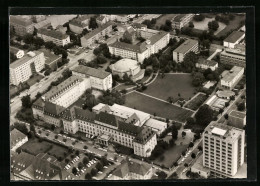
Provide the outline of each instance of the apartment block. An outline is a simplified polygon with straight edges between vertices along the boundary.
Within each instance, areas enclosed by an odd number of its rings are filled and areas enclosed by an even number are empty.
[[[235,48],[235,45],[239,43],[242,39],[244,39],[245,36],[245,32],[237,31],[233,31],[225,40],[224,38],[223,44],[225,47],[230,48]]]
[[[206,59],[200,60],[200,58],[197,64],[196,62],[196,67],[199,68],[207,70],[205,69],[212,69],[210,70],[215,71],[218,67],[218,63],[214,61],[210,60],[204,60]]]
[[[191,21],[194,16],[194,14],[182,14],[178,15],[172,19],[172,28],[175,29],[180,29],[185,26]]]
[[[37,35],[38,37],[42,38],[45,42],[50,41],[51,41],[57,45],[62,46],[66,45],[66,44],[70,43],[70,36],[66,34],[64,34],[58,31],[54,30],[49,30],[45,28],[42,28],[38,30]]]
[[[203,134],[203,166],[209,168],[212,176],[220,178],[228,178],[234,176],[237,172],[240,167],[244,162],[244,151],[245,135],[245,131],[234,127],[222,124],[212,121],[206,128]]]
[[[227,48],[223,50],[220,54],[220,62],[224,64],[233,65],[243,67],[247,66],[246,65],[246,59],[245,50],[242,50],[238,48],[233,49],[229,49]]]
[[[190,52],[192,52],[197,53],[199,49],[198,48],[198,41],[196,40],[188,39],[177,48],[173,51],[173,61],[176,61],[178,63],[183,61],[186,54]]]
[[[35,73],[39,72],[44,68],[45,60],[43,52],[36,51],[32,52],[33,51],[29,52],[21,58],[10,64],[10,68],[9,66],[10,72],[10,83],[14,85],[18,85],[20,83],[27,81],[30,77],[32,75]]]
[[[231,90],[238,82],[243,76],[244,72],[244,68],[236,66],[235,66],[229,71],[225,70],[221,75],[221,79],[220,83],[222,87],[226,88]]]

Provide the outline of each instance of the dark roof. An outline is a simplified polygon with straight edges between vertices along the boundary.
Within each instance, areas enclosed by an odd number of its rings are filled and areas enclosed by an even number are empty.
[[[10,136],[11,148],[17,143],[21,140],[27,137],[27,136],[15,128],[11,131]]]
[[[91,68],[83,65],[79,65],[77,66],[73,69],[71,70],[73,71],[84,74],[88,76],[96,77],[102,79],[103,79],[110,75],[110,73],[99,69]]]
[[[149,140],[150,140],[151,137],[154,137],[152,136],[156,134],[152,131],[153,130],[147,127],[143,127],[140,129],[142,129],[138,134],[134,140],[136,142],[144,144]]]
[[[124,159],[121,163],[121,166],[120,164],[112,174],[118,177],[123,178],[129,173],[129,167],[126,161]]]
[[[149,38],[150,42],[151,40],[151,44],[154,44],[166,35],[170,33],[168,33],[163,31],[161,31]]]
[[[190,50],[190,47],[191,49],[194,45],[198,44],[198,41],[196,40],[191,39],[187,39],[184,43],[182,43],[179,47],[174,50],[174,52],[185,53],[189,50]]]
[[[91,38],[99,33],[103,30],[112,25],[112,22],[108,22],[104,24],[90,32],[83,36],[86,40]]]
[[[131,134],[135,136],[136,136],[141,132],[143,127],[136,126],[132,124],[130,124],[120,121],[118,121],[118,130],[122,131],[122,132]]]
[[[45,60],[45,64],[50,64],[54,62],[54,61],[58,61],[57,60],[62,58],[62,56],[56,55],[52,53],[48,50],[44,49],[42,49],[38,50],[44,53]]]
[[[10,16],[10,21],[11,25],[12,23],[20,25],[26,27],[34,24],[31,20],[27,20],[16,16]]]
[[[26,169],[29,165],[30,166],[33,161],[34,161],[35,157],[35,156],[32,155],[22,151],[22,152],[13,158],[11,164],[12,164],[14,168],[12,169],[14,173],[18,174],[19,173]]]
[[[65,110],[65,108],[61,106],[55,104],[48,101],[45,101],[45,103],[44,112],[47,113],[57,116],[63,111]]]
[[[33,104],[33,106],[37,107],[44,108],[45,103],[44,102],[42,98],[38,98]]]
[[[61,115],[62,118],[67,120],[72,121],[75,119],[78,119],[86,121],[94,121],[95,117],[96,114],[92,112],[91,112],[88,110],[83,110],[83,109],[76,106],[71,107],[70,109],[66,109]]]
[[[96,115],[95,120],[115,127],[119,127],[118,126],[119,121],[117,120],[116,116],[113,115],[105,112],[100,112],[100,113]]]
[[[37,33],[51,37],[55,38],[60,40],[65,39],[68,37],[70,37],[66,34],[63,34],[62,32],[54,30],[47,30],[46,28],[42,28],[40,29],[39,29]]]
[[[237,40],[245,34],[246,33],[238,31],[234,31],[223,41],[226,42],[235,43]]]
[[[127,43],[121,42],[116,42],[110,45],[111,47],[120,48],[125,50],[134,51],[132,52],[142,53],[147,49],[145,43],[143,42],[140,46]]]

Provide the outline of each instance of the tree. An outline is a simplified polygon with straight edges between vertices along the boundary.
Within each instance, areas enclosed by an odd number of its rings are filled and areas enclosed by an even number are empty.
[[[176,140],[178,136],[178,131],[176,127],[176,126],[173,125],[172,130],[172,139],[175,139]]]
[[[82,34],[83,36],[87,34],[88,33],[89,33],[88,29],[84,28],[86,29],[83,29]]]
[[[205,105],[201,106],[195,115],[196,123],[203,126],[207,126],[213,119],[213,111],[208,105],[204,104]],[[205,114],[206,113],[208,114]]]
[[[96,168],[92,168],[91,173],[92,176],[95,176],[97,173],[97,169]]]
[[[35,45],[39,47],[43,46],[44,44],[44,40],[42,38],[38,37],[36,37],[33,42],[34,42]]]
[[[189,26],[190,28],[194,28],[194,26],[193,22],[189,22]]]
[[[193,117],[191,117],[187,118],[186,122],[187,121],[186,125],[194,125],[195,123],[195,121]]]
[[[198,21],[196,22],[203,21],[205,18],[205,16],[201,14],[197,15],[196,14],[193,18],[193,20]]]
[[[102,171],[103,170],[103,166],[99,161],[96,165],[96,169],[99,171]]]
[[[87,180],[91,179],[92,177],[90,173],[86,173],[85,178]]]
[[[30,108],[32,103],[31,104],[31,100],[30,95],[28,95],[23,97],[22,96],[21,102],[22,100],[22,107],[25,108]]]
[[[224,111],[221,107],[219,110],[219,114],[222,114]]]
[[[226,113],[224,116],[225,119],[228,120],[229,115]]]
[[[240,102],[237,106],[237,110],[240,111],[244,111],[245,109],[245,102],[243,101],[244,102]]]
[[[65,164],[66,162],[67,164],[71,161],[70,160],[66,158],[65,160]]]
[[[91,17],[89,23],[89,28],[91,29],[95,29],[99,26],[98,25],[96,21],[96,18],[95,17]]]
[[[37,99],[38,99],[43,95],[39,92],[38,91],[35,97]]]
[[[147,28],[151,29],[152,28],[152,24],[150,20],[145,20],[141,23],[144,24],[148,27]]]
[[[104,157],[102,157],[100,161],[101,161],[101,162],[104,166],[108,165],[108,160]]]
[[[82,164],[84,163],[80,162],[78,164],[78,169],[82,169],[84,165]]]
[[[27,135],[29,132],[29,131],[25,124],[23,123],[19,123],[15,122],[14,124],[14,128],[15,128],[21,132]]]
[[[58,135],[55,135],[55,139],[58,139]]]
[[[161,179],[165,179],[167,176],[167,174],[163,171],[159,171],[161,172],[157,172],[158,178]]]
[[[154,18],[152,18],[151,23],[152,24],[154,25],[154,23],[155,25],[157,20]]]
[[[45,48],[50,49],[48,50],[52,50],[55,46],[56,48],[56,43],[55,45],[52,41],[48,41],[46,42],[45,43]]]
[[[88,164],[89,160],[90,161],[88,157],[84,157],[83,159],[83,163],[84,165]]]
[[[185,137],[186,136],[186,132],[184,130],[182,133],[182,137]]]
[[[23,36],[23,39],[24,43],[29,44],[33,44],[34,40],[34,38],[32,34],[27,34]]]
[[[186,167],[188,167],[188,164],[186,163],[183,165]]]
[[[229,102],[225,102],[225,107],[228,107],[229,106]]]
[[[192,153],[191,156],[194,160],[196,158],[196,154],[194,153]]]
[[[189,148],[192,148],[194,145],[194,143],[192,142],[189,143]]]
[[[167,98],[167,100],[169,103],[173,103],[174,98],[171,96]]]
[[[186,152],[187,151],[183,151],[182,154],[182,156],[185,156]]]
[[[176,160],[176,163],[175,161],[173,165],[176,167],[178,166],[178,162]]]
[[[214,20],[215,21],[208,22],[208,27],[209,29],[214,31],[218,30],[219,26],[218,22]]]
[[[97,63],[99,64],[103,64],[107,62],[106,58],[102,56],[98,56],[97,59]]]
[[[198,61],[199,58],[198,55],[197,55],[193,52],[188,52],[190,53],[186,54],[183,60],[182,66],[183,64],[184,69],[186,69],[185,71],[189,72],[193,72],[192,71],[195,67],[195,65]]]
[[[198,150],[201,151],[203,150],[202,146],[198,146]]]
[[[75,176],[77,174],[77,170],[74,166],[72,169],[72,172]]]
[[[67,68],[68,69],[65,69],[62,73],[63,78],[66,79],[70,77],[71,75],[72,77],[72,71],[71,70]]]

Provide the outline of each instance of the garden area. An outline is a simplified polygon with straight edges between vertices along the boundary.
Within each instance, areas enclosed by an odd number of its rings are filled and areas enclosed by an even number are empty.
[[[193,97],[195,91],[195,87],[192,84],[192,76],[189,74],[165,74],[165,78],[161,78],[158,76],[156,80],[151,84],[148,87],[143,93],[156,97],[160,99],[166,100],[170,97],[174,97],[172,98],[177,101],[178,98],[181,97],[187,100],[192,97]],[[179,94],[181,95],[179,97],[178,93]]]
[[[153,115],[161,117],[166,118],[180,122],[185,122],[187,118],[191,116],[193,112],[177,106],[173,105],[169,103],[158,100],[141,94],[137,92],[133,92],[131,93],[126,95],[126,99],[125,106],[137,109],[150,114]]]
[[[200,93],[198,95],[184,105],[185,108],[188,108],[195,111],[198,109],[207,98],[207,95]]]
[[[202,30],[202,31],[204,30],[208,30],[208,22],[214,21],[216,19],[214,18],[206,18],[202,21],[193,21],[194,27],[194,29]],[[223,30],[226,26],[224,23],[219,22],[219,29],[218,27],[217,31],[214,32],[214,35],[216,35]]]

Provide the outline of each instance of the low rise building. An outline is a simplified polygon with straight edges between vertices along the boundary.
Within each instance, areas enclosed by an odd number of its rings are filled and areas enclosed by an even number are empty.
[[[50,26],[52,26],[50,20],[46,19],[48,20],[44,20],[35,24],[34,27],[37,31],[38,30],[42,28],[46,28]]]
[[[237,128],[241,129],[245,129],[244,128],[246,124],[246,113],[234,110],[232,110],[229,115],[228,120],[228,125],[230,125]]]
[[[29,52],[21,58],[11,63],[9,68],[10,70],[10,83],[14,85],[18,85],[20,83],[27,81],[30,77],[32,75],[35,73],[40,72],[44,67],[45,62],[44,53],[39,51],[37,51],[31,52],[33,51]]]
[[[10,133],[10,144],[11,142],[10,147],[11,151],[15,152],[17,148],[21,147],[24,144],[28,141],[28,137],[24,134],[18,130],[14,128]]]
[[[16,34],[20,36],[23,36],[27,34],[33,34],[34,28],[34,24],[30,19],[26,19],[19,16],[16,16],[10,15],[10,29],[13,29]]]
[[[218,67],[218,63],[216,62],[215,61],[202,59],[203,60],[199,60],[197,64],[196,62],[196,66],[197,68],[206,69],[204,70],[208,69],[212,69],[210,70],[215,71]]]
[[[43,52],[44,53],[45,63],[45,67],[46,65],[48,69],[49,68],[53,70],[56,70],[58,67],[57,63],[62,61],[62,56],[60,55],[56,55],[49,51],[50,50],[44,49],[40,49],[39,51]]]
[[[62,34],[66,34],[67,29],[68,28],[61,25],[58,25],[55,30],[61,32]]]
[[[167,128],[167,123],[151,118],[149,119],[145,122],[144,126],[146,126],[152,129],[157,135],[158,136],[160,136],[163,131]]]
[[[73,20],[69,22],[69,27],[71,31],[77,34],[81,34],[84,29],[88,29],[89,27],[89,23],[91,16],[92,15],[84,15],[79,17],[75,19],[73,19]]]
[[[194,16],[194,14],[180,14],[178,15],[172,19],[172,28],[175,29],[180,29],[185,26],[191,21]]]
[[[188,52],[192,52],[197,53],[198,51],[198,41],[196,40],[190,39],[188,39],[173,51],[173,61],[176,61],[178,63],[183,61],[186,54],[190,53]]]
[[[223,44],[225,47],[230,48],[235,48],[235,45],[239,43],[242,39],[244,39],[245,36],[245,32],[237,31],[233,31],[225,40],[224,38]]]
[[[223,50],[220,54],[220,62],[224,64],[233,65],[243,67],[247,66],[246,65],[246,59],[245,50],[242,50],[238,48],[232,49],[227,48]]]
[[[99,40],[103,35],[103,37],[112,31],[112,23],[110,22],[108,22],[104,24],[83,36],[80,40],[81,40],[81,46],[84,47],[88,47],[93,44],[94,44],[96,40]]]
[[[235,96],[235,92],[234,92],[230,90],[218,90],[216,93],[216,94],[219,98],[223,98],[229,100],[231,96]]]
[[[101,70],[96,69],[81,65],[78,66],[72,69],[72,73],[74,76],[78,76],[78,77],[90,79],[90,86],[93,88],[100,90],[108,90],[112,89],[112,77],[111,73]]]
[[[96,20],[97,24],[100,26],[104,24],[109,21],[106,17],[101,15],[102,16],[99,16]]]
[[[153,175],[152,166],[148,164],[144,163],[137,163],[133,161],[125,160],[123,160],[119,166],[112,172],[112,176],[111,179],[114,180],[144,180],[151,179],[152,175]]]
[[[118,76],[122,79],[126,76],[130,78],[131,80],[136,81],[141,79],[145,76],[144,75],[145,70],[140,68],[140,64],[135,60],[127,59],[122,59],[116,62],[117,63],[112,64],[109,66],[112,71],[112,74],[115,75],[120,75]]]
[[[15,47],[10,46],[9,49],[11,54],[12,52],[16,57],[18,59],[22,58],[24,55],[24,51]]]
[[[220,82],[221,86],[228,89],[232,89],[239,81],[243,76],[244,72],[244,68],[242,67],[235,66],[229,71],[225,70],[221,75],[221,80]]]
[[[50,41],[51,41],[57,45],[61,46],[68,45],[66,44],[70,43],[70,36],[66,34],[64,34],[58,31],[54,30],[49,30],[45,28],[42,28],[38,30],[37,35],[38,37],[42,38],[45,42]]]

